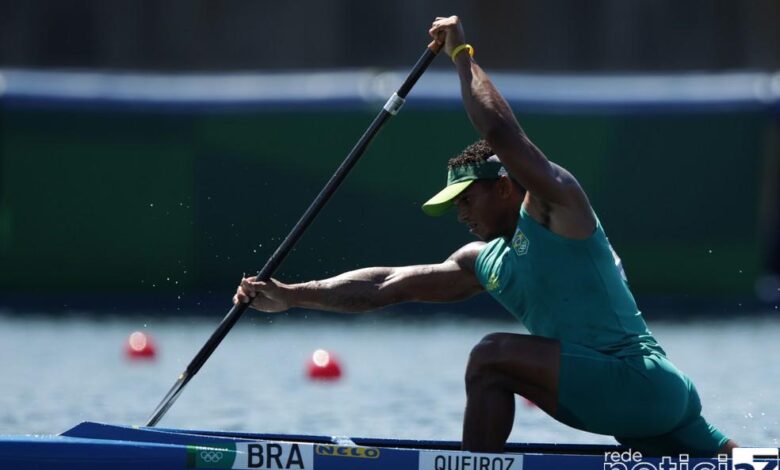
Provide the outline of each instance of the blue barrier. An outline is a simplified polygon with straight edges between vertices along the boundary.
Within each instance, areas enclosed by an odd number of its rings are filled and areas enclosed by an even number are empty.
[[[384,101],[403,78],[401,72],[345,71],[320,71],[259,74],[243,73],[212,75],[166,75],[150,74],[16,70],[0,70],[0,99],[8,106],[47,107],[111,108],[168,112],[193,112],[344,109],[354,109]],[[492,77],[500,90],[517,111],[545,114],[614,113],[634,114],[721,111],[780,111],[780,73],[746,73],[653,75],[539,75],[495,72]],[[425,75],[410,96],[408,106],[437,108],[460,106],[460,93],[457,77],[453,71],[432,71]]]

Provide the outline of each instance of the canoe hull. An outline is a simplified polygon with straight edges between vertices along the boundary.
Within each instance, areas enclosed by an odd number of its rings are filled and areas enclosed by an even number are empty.
[[[195,431],[117,426],[94,423],[83,423],[58,436],[0,436],[0,468],[17,469],[77,470],[108,469],[114,470],[223,468],[277,470],[511,470],[629,469],[636,467],[639,461],[622,462],[624,466],[612,465],[620,462],[606,459],[604,455],[625,450],[615,446],[528,444],[511,444],[504,454],[470,453],[456,450],[457,443],[449,441],[416,441],[338,438],[322,436],[275,435]],[[712,464],[701,468],[728,469],[731,465],[725,460],[691,458],[688,462],[691,469],[699,463],[708,462]],[[645,465],[636,468],[661,468],[659,459],[641,459]]]

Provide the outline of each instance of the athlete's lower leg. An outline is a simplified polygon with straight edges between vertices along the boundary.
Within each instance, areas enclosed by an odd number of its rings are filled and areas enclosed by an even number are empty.
[[[464,417],[462,446],[463,450],[479,452],[502,452],[511,431],[514,419],[515,403],[514,393],[508,390],[504,390],[494,381],[489,377],[472,377],[467,377],[467,399]]]

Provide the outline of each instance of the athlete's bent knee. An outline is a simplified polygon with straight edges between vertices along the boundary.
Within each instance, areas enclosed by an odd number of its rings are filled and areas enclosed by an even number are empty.
[[[476,345],[472,348],[466,369],[466,374],[465,378],[467,386],[479,383],[483,383],[492,376],[490,369],[491,364],[495,362],[502,348],[502,344],[505,340],[505,335],[500,333],[493,333],[486,336]]]

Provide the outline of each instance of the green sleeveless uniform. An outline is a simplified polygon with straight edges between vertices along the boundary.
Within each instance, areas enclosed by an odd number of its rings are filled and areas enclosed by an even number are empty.
[[[476,260],[476,275],[485,289],[526,326],[531,334],[560,340],[561,356],[557,419],[566,424],[587,431],[615,436],[619,442],[646,453],[670,455],[681,453],[714,455],[728,439],[703,419],[699,397],[691,380],[673,366],[649,331],[630,291],[619,258],[612,248],[599,221],[593,234],[585,240],[569,239],[555,234],[534,220],[525,210],[521,209],[518,225],[511,240],[499,238],[484,245]]]

